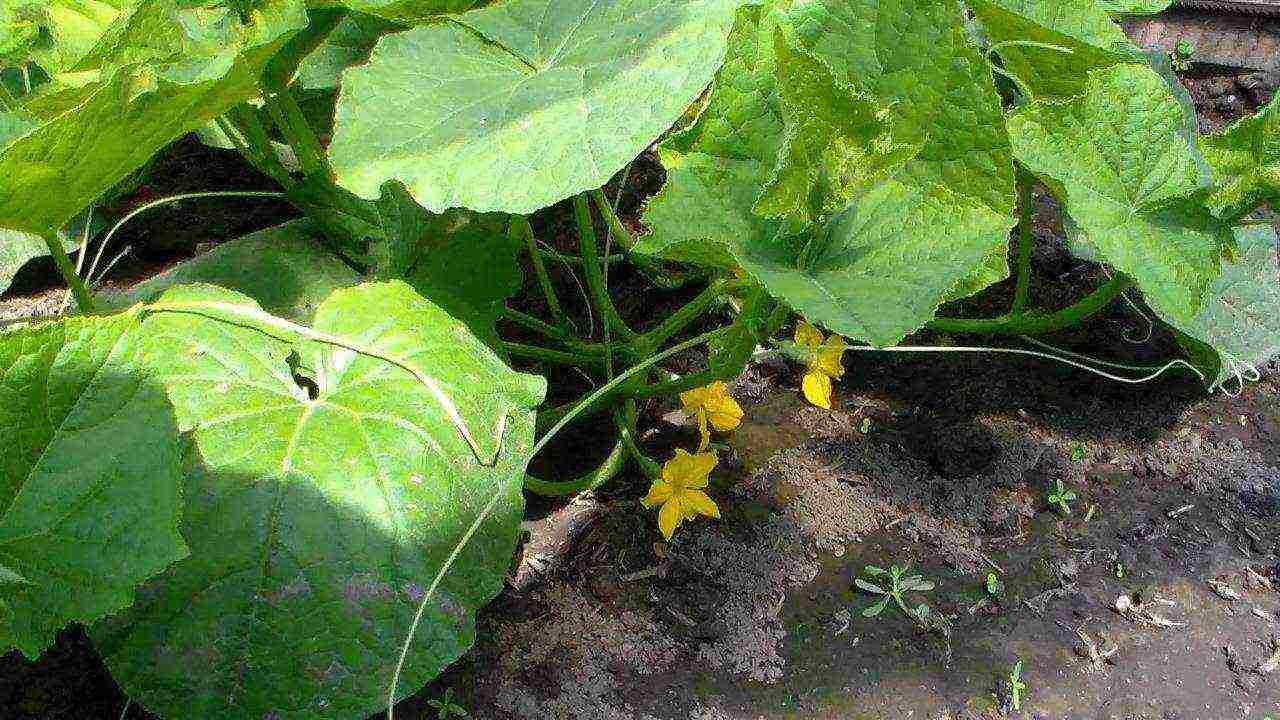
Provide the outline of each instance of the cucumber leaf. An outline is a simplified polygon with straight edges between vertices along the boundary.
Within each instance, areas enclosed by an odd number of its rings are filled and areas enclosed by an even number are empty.
[[[1254,114],[1237,121],[1220,133],[1200,137],[1200,149],[1214,170],[1216,183],[1206,202],[1218,217],[1238,217],[1249,213],[1266,201],[1280,207],[1280,94]]]
[[[178,528],[182,497],[179,436],[174,413],[162,390],[140,373],[141,357],[136,335],[139,314],[136,310],[113,317],[74,317],[38,325],[18,325],[0,333],[0,453],[0,566],[23,581],[0,583],[0,651],[15,647],[32,659],[51,644],[57,631],[70,622],[91,622],[129,606],[139,585],[188,553]]]
[[[416,23],[430,20],[438,16],[454,13],[461,13],[481,4],[481,0],[310,0],[312,7],[343,7],[363,13],[404,23]]]
[[[1021,41],[1027,41],[1055,46],[1060,49],[1012,44],[1001,45],[997,50],[1007,70],[1028,85],[1036,97],[1067,97],[1080,94],[1090,72],[1123,63],[1135,62],[1139,52],[1097,0],[970,0],[969,4],[992,45]]]
[[[117,43],[113,33],[102,37],[101,51],[82,63],[97,80],[41,98],[43,123],[0,146],[0,176],[7,180],[0,188],[0,226],[39,235],[60,227],[174,139],[198,129],[239,102],[258,95],[258,80],[268,62],[306,18],[294,9],[295,0],[265,0],[257,4],[248,25],[237,25],[224,13],[208,16],[209,25],[188,26],[184,41],[200,47],[202,42],[216,44],[217,52],[181,57],[162,65],[134,63],[136,46]],[[137,9],[169,18],[158,0]],[[241,44],[222,45],[230,35],[242,38]]]
[[[865,188],[893,168],[912,158],[920,148],[897,142],[888,113],[882,112],[870,97],[842,85],[819,60],[789,49],[780,29],[775,33],[775,53],[786,134],[775,166],[755,207],[756,213],[765,217],[783,218],[803,225],[829,216],[849,201],[855,191]]]
[[[50,75],[68,71],[91,51],[111,25],[123,15],[127,15],[138,3],[128,0],[8,0],[0,10],[0,64],[20,65],[33,60]]]
[[[123,293],[99,295],[108,305],[126,305],[150,300],[173,286],[194,283],[213,284],[239,292],[253,298],[266,312],[297,322],[310,322],[319,304],[335,290],[357,284],[361,277],[327,250],[322,237],[310,221],[303,219],[259,231],[221,244],[207,253],[180,263],[157,275],[133,286]]]
[[[723,58],[734,11],[744,0],[512,0],[452,17],[451,23],[428,25],[382,38],[368,63],[345,73],[330,153],[339,182],[361,197],[374,199],[385,180],[401,179],[419,203],[435,213],[457,206],[479,211],[532,212],[577,193],[599,187],[668,129],[705,88]]]
[[[1012,156],[990,65],[968,37],[958,4],[949,0],[796,0],[786,12],[787,25],[792,28],[797,48],[819,59],[831,69],[837,81],[867,93],[895,115],[896,142],[921,146],[918,154],[905,168],[917,184],[939,183],[958,195],[973,197],[999,213],[1012,213],[1015,202]]]
[[[940,304],[962,290],[981,289],[974,278],[987,278],[992,255],[1002,254],[1013,218],[988,206],[980,197],[962,194],[930,180],[911,159],[918,146],[898,141],[901,134],[917,138],[917,125],[904,122],[895,109],[880,111],[866,93],[853,88],[826,62],[792,48],[779,31],[775,52],[778,104],[784,120],[784,137],[774,170],[760,162],[664,148],[661,156],[668,171],[667,184],[646,209],[644,220],[654,230],[635,249],[670,259],[742,268],[779,298],[812,320],[851,338],[879,345],[893,344],[929,321]]]
[[[1122,65],[1090,74],[1085,95],[1069,102],[1038,101],[1012,112],[1008,126],[1018,160],[1065,193],[1065,209],[1106,262],[1133,278],[1155,310],[1174,323],[1190,323],[1199,311],[1210,284],[1218,273],[1220,256],[1232,242],[1231,230],[1190,198],[1208,184],[1201,161],[1182,133],[1183,109],[1163,79],[1147,66]]]
[[[162,716],[241,719],[364,717],[383,707],[398,651],[426,589],[454,547],[495,492],[501,499],[447,574],[427,610],[401,677],[400,693],[411,694],[464,652],[474,640],[473,612],[499,592],[516,543],[523,504],[521,486],[533,441],[534,409],[545,393],[545,381],[511,371],[460,323],[398,281],[338,290],[319,307],[310,336],[323,332],[332,342],[320,342],[282,326],[244,295],[207,286],[178,286],[162,295],[141,327],[151,372],[165,386],[193,443],[183,530],[193,554],[147,586],[144,599],[127,613],[95,625],[91,633],[113,674],[128,694]]]
[[[1179,333],[1178,338],[1196,365],[1206,374],[1211,391],[1233,379],[1239,381],[1247,374],[1280,354],[1280,250],[1274,228],[1267,225],[1253,225],[1235,229],[1238,260],[1224,260],[1221,274],[1211,286],[1204,306],[1191,322],[1173,322]]]
[[[894,345],[933,318],[940,304],[981,265],[992,246],[1005,241],[1012,219],[937,185],[921,186],[890,178],[856,197],[818,232],[804,239],[758,233],[745,237],[732,249],[744,269],[805,317],[849,338],[879,346]]]
[[[693,152],[732,159],[753,160],[770,165],[775,161],[783,133],[782,114],[778,99],[774,34],[782,15],[774,9],[783,5],[783,0],[774,0],[763,5],[748,5],[740,8],[728,38],[724,63],[717,72],[708,99],[693,125],[663,142],[664,146],[685,153]]]
[[[381,234],[371,244],[374,277],[382,279],[403,279],[423,296],[469,326],[477,336],[493,348],[499,345],[495,324],[504,302],[519,290],[523,277],[518,259],[521,243],[507,232],[507,217],[499,214],[478,214],[463,210],[452,210],[438,215],[429,212],[416,203],[401,183],[391,180],[383,186],[377,205]]]
[[[304,88],[310,90],[328,90],[338,88],[341,84],[342,73],[348,68],[366,61],[379,39],[387,33],[399,28],[397,24],[372,15],[352,12],[342,19],[319,47],[303,59],[298,69],[298,83]]]
[[[697,152],[685,154],[662,146],[659,156],[667,174],[666,183],[647,205],[642,218],[652,231],[635,243],[634,252],[673,261],[691,263],[728,270],[739,264],[729,248],[748,237],[776,235],[779,224],[754,215],[753,208],[761,192],[765,166],[754,160],[731,159]]]

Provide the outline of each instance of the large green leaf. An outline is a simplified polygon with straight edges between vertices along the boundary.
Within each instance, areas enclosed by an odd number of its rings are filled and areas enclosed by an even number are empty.
[[[47,73],[53,74],[70,70],[94,47],[112,24],[138,4],[129,0],[7,0],[0,9],[0,59],[16,65],[35,60]]]
[[[820,61],[790,49],[780,28],[775,35],[775,54],[785,132],[777,163],[754,209],[761,216],[783,218],[801,224],[827,217],[848,202],[854,193],[918,153],[918,147],[896,142],[894,130],[886,114],[866,95],[842,85]]]
[[[894,179],[885,180],[855,198],[823,227],[791,238],[781,233],[779,224],[752,214],[753,198],[747,178],[755,177],[760,169],[754,161],[732,160],[694,153],[686,156],[663,154],[668,166],[668,184],[646,211],[645,222],[663,230],[641,241],[636,250],[669,258],[702,261],[719,256],[741,266],[780,299],[811,320],[851,338],[882,346],[893,344],[931,320],[939,305],[974,274],[992,248],[1002,246],[1013,219],[936,185],[923,186]]]
[[[320,234],[308,220],[296,220],[223,243],[207,253],[176,265],[161,274],[133,286],[123,293],[107,294],[103,299],[109,304],[130,304],[147,301],[176,285],[195,283],[213,284],[251,296],[266,312],[297,322],[309,322],[322,301],[337,289],[357,284],[361,276],[328,251]]]
[[[767,223],[752,212],[763,183],[764,166],[758,161],[733,159],[699,153],[684,154],[663,147],[658,151],[667,175],[666,183],[646,207],[643,217],[652,232],[638,240],[634,252],[670,260],[728,269],[738,265],[728,248],[743,239],[758,234],[776,234],[778,223]]]
[[[1015,204],[1013,164],[1000,104],[991,71],[984,57],[968,38],[958,4],[950,0],[796,0],[786,14],[800,48],[826,63],[838,79],[853,88],[865,90],[896,115],[896,141],[922,147],[906,171],[919,183],[940,183],[956,194],[977,198],[998,213],[1011,213]]]
[[[744,0],[511,0],[454,17],[450,23],[430,25],[382,38],[368,63],[345,73],[331,155],[340,182],[358,195],[373,199],[386,179],[401,179],[420,204],[436,213],[458,205],[480,211],[531,212],[587,189],[599,187],[670,127],[708,84],[722,60],[734,10]]]
[[[729,36],[724,63],[717,72],[705,106],[692,126],[663,143],[673,149],[735,159],[755,160],[772,166],[782,139],[783,122],[777,94],[775,43],[774,35],[781,13],[770,11],[782,4],[782,0],[773,0],[764,6],[750,5],[740,8]]]
[[[327,342],[312,341],[275,321],[244,296],[206,286],[183,286],[165,292],[142,327],[151,371],[168,390],[183,429],[193,432],[193,455],[183,529],[193,554],[148,586],[144,598],[129,613],[94,626],[93,638],[125,693],[167,717],[326,719],[364,717],[384,703],[399,648],[428,585],[482,508],[497,493],[500,501],[448,572],[428,608],[399,685],[401,694],[413,693],[473,643],[473,612],[498,593],[514,549],[522,512],[521,484],[533,440],[534,408],[544,396],[544,380],[512,372],[462,324],[397,281],[336,291],[317,311],[310,337],[322,332]],[[295,367],[311,370],[314,387],[292,376]]]
[[[380,37],[399,27],[394,23],[368,14],[352,12],[345,17],[319,47],[303,59],[298,70],[298,82],[306,89],[321,90],[335,89],[340,86],[342,73],[348,68],[366,61]]]
[[[1280,254],[1275,229],[1267,225],[1253,225],[1235,230],[1238,259],[1224,262],[1221,275],[1211,285],[1204,307],[1191,322],[1173,322],[1180,332],[1179,339],[1197,365],[1206,373],[1211,390],[1233,379],[1240,380],[1251,370],[1259,367],[1280,354]]]
[[[1008,71],[1027,84],[1037,97],[1058,96],[1065,97],[1080,94],[1090,72],[1136,60],[1137,50],[1101,4],[1095,0],[970,0],[969,4],[982,25],[988,39],[994,45],[999,45],[998,52]],[[1055,47],[1025,45],[1018,42],[1039,43]]]
[[[775,295],[812,320],[858,340],[880,345],[893,344],[928,321],[944,299],[982,287],[974,278],[989,279],[990,257],[1002,253],[1013,218],[990,207],[980,198],[951,191],[908,162],[917,148],[899,141],[899,133],[918,139],[917,127],[908,123],[903,131],[876,107],[871,98],[810,55],[793,51],[778,33],[774,54],[784,134],[776,170],[758,161],[664,148],[662,158],[668,171],[667,184],[647,207],[644,218],[653,232],[639,243],[636,250],[669,259],[742,267]],[[781,216],[786,222],[768,221],[762,216]]]
[[[482,3],[481,0],[309,0],[308,4],[314,7],[343,7],[360,12],[406,23],[416,23],[442,15],[466,11]]]
[[[235,32],[249,39],[245,43],[193,61],[160,66],[132,64],[115,68],[104,54],[102,61],[104,79],[57,96],[58,112],[48,112],[46,122],[0,148],[0,176],[7,179],[0,189],[0,226],[37,234],[61,227],[71,218],[174,139],[199,128],[234,105],[258,94],[258,80],[265,65],[305,18],[287,11],[291,0],[278,0],[278,13],[264,3],[252,17],[261,18],[267,26],[192,30],[193,43],[208,34],[219,37]]]
[[[1198,204],[1186,199],[1204,187],[1206,179],[1198,156],[1181,133],[1183,110],[1165,82],[1146,66],[1124,65],[1091,73],[1084,96],[1066,103],[1043,101],[1020,108],[1009,117],[1009,129],[1018,159],[1034,172],[1065,189],[1066,210],[1106,261],[1134,278],[1152,306],[1173,322],[1190,322],[1198,312],[1210,284],[1217,275],[1220,255],[1231,242],[1231,231]]]
[[[1012,223],[1010,218],[937,185],[923,187],[887,179],[856,198],[813,237],[797,239],[757,233],[744,237],[733,250],[743,267],[777,296],[810,320],[850,338],[880,346],[893,345],[932,319],[939,305],[953,294],[956,287],[972,277],[992,248],[1004,241]]]
[[[1248,213],[1264,202],[1280,205],[1280,94],[1255,114],[1239,120],[1220,133],[1200,137],[1200,148],[1214,170],[1216,184],[1207,202],[1216,215],[1223,217],[1237,217]]]
[[[0,583],[0,651],[15,647],[33,658],[52,643],[55,633],[69,622],[90,622],[129,606],[136,587],[188,553],[178,527],[182,496],[179,435],[173,411],[162,390],[143,375],[136,331],[139,315],[137,310],[110,318],[69,318],[40,325],[12,327],[0,334],[0,477],[0,565],[23,579],[20,583]]]
[[[517,258],[522,243],[507,232],[507,217],[499,214],[481,215],[463,210],[453,210],[437,215],[429,212],[416,203],[401,183],[390,181],[384,185],[377,205],[381,234],[372,244],[373,274],[377,278],[406,280],[423,296],[468,325],[477,336],[495,348],[499,344],[494,323],[505,301],[520,289],[522,274]]]

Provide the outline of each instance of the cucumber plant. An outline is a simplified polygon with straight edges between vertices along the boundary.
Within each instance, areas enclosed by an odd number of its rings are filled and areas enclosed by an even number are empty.
[[[46,249],[74,294],[79,313],[0,332],[0,644],[37,657],[67,623],[83,623],[126,693],[163,717],[361,717],[419,688],[471,646],[474,612],[496,595],[516,544],[524,491],[565,496],[603,484],[630,461],[655,478],[663,471],[634,442],[637,402],[707,388],[732,376],[794,313],[855,349],[892,347],[917,330],[1009,336],[1042,336],[1084,321],[1131,288],[1172,328],[1211,389],[1243,377],[1280,351],[1275,232],[1249,218],[1280,195],[1280,100],[1216,135],[1199,135],[1188,97],[1160,55],[1145,55],[1126,40],[1113,15],[1159,10],[1154,5],[1083,0],[118,0],[17,2],[0,10],[0,272]],[[91,291],[67,256],[78,218],[170,143],[189,132],[238,150],[306,217],[236,241],[120,297]],[[1074,251],[1107,267],[1112,279],[1068,307],[1043,310],[1032,303],[1033,189],[1040,184],[1062,204]],[[605,338],[584,337],[566,320],[528,215],[570,200],[586,291]],[[661,283],[699,283],[689,304],[642,325],[618,310],[609,289],[597,221],[639,269]],[[535,478],[526,466],[551,433],[584,411],[611,418],[617,442],[600,466],[579,478]],[[655,142],[668,180],[642,214],[650,233],[633,238],[600,188]],[[575,366],[605,382],[579,401],[544,409],[545,380],[511,369],[512,361]],[[1017,287],[1011,308],[996,318],[959,318],[939,310],[1009,277]],[[506,306],[522,284],[520,255],[526,254],[549,313],[539,318]],[[708,345],[707,367],[672,378],[655,363],[694,343]],[[732,323],[672,346],[727,298],[737,310]],[[514,343],[499,331],[511,325],[541,340]]]

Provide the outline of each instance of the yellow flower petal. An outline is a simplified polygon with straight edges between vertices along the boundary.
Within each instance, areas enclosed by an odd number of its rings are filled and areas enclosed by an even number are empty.
[[[693,415],[707,404],[708,394],[708,388],[696,388],[691,390],[683,392],[679,395],[684,410],[688,415]]]
[[[833,335],[817,350],[810,368],[821,372],[829,377],[838,378],[844,374],[842,359],[846,347],[843,338],[837,335]]]
[[[699,490],[691,490],[685,492],[682,496],[681,502],[686,519],[691,519],[699,514],[718,519],[720,518],[718,507],[714,501],[704,492]]]
[[[802,319],[797,325],[795,330],[794,339],[797,345],[813,350],[817,349],[823,342],[823,335],[816,327]]]
[[[669,483],[674,487],[683,487],[683,479],[689,475],[688,467],[692,457],[688,452],[681,448],[677,448],[674,457],[666,462],[662,467],[661,476],[663,480]]]
[[[641,501],[643,506],[650,509],[666,502],[672,497],[674,491],[670,484],[662,480],[655,480],[652,485],[648,495]]]
[[[674,496],[665,503],[659,513],[658,520],[659,528],[665,539],[669,541],[671,540],[676,529],[683,520],[683,515],[681,503],[678,497]]]
[[[708,406],[707,415],[713,427],[719,432],[728,432],[739,426],[744,414],[742,408],[731,396],[724,394]]]
[[[811,370],[804,375],[802,382],[802,390],[805,398],[815,406],[830,410],[833,392],[831,378],[817,370]]]
[[[698,489],[707,487],[709,474],[717,466],[718,458],[714,452],[700,452],[691,456],[688,465],[688,474],[683,479],[683,486],[687,489]]]

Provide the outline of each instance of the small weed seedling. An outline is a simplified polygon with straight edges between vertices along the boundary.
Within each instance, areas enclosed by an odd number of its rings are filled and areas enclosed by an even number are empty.
[[[449,720],[450,717],[455,716],[461,718],[466,718],[470,717],[467,711],[454,701],[454,692],[452,688],[447,688],[442,698],[429,700],[428,704],[437,711],[437,716],[438,720]]]
[[[992,599],[996,599],[1003,593],[1004,587],[1002,583],[994,572],[988,572],[986,579],[985,587],[988,594]]]
[[[1077,499],[1077,495],[1072,491],[1065,488],[1061,480],[1055,480],[1055,487],[1050,493],[1048,499],[1050,504],[1061,510],[1064,515],[1071,515],[1072,511],[1069,503]]]
[[[1175,72],[1185,72],[1189,70],[1191,66],[1191,62],[1194,51],[1193,46],[1187,40],[1181,40],[1176,44],[1175,48],[1168,53],[1170,65]]]
[[[874,578],[887,578],[889,582],[888,588],[860,578],[855,579],[855,585],[864,591],[880,596],[879,600],[863,609],[862,616],[869,618],[878,617],[892,603],[907,617],[917,624],[925,632],[938,635],[944,642],[948,658],[951,654],[950,639],[951,629],[950,622],[944,614],[933,611],[927,603],[922,602],[913,607],[908,605],[905,595],[911,592],[927,593],[937,586],[919,574],[909,574],[911,565],[907,563],[903,568],[895,564],[889,569],[868,565],[865,569],[866,574]]]
[[[1008,679],[1011,704],[1012,709],[1016,711],[1020,709],[1022,697],[1022,692],[1027,689],[1026,684],[1022,681],[1021,676],[1023,665],[1022,660],[1018,660],[1012,667]]]

